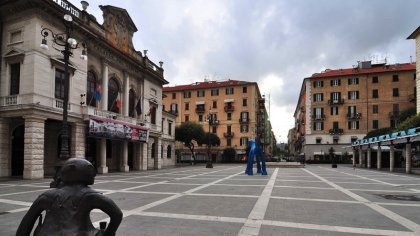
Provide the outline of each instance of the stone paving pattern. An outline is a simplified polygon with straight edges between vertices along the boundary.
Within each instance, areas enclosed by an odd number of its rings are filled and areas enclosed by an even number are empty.
[[[153,171],[145,171],[125,173],[114,173],[97,176],[94,188],[113,199],[124,212],[124,218],[116,235],[150,236],[225,235],[325,236],[364,235],[420,235],[420,178],[414,175],[396,174],[363,169],[354,169],[344,165],[335,170],[326,165],[314,165],[299,169],[269,168],[267,176],[256,175],[248,176],[244,174],[245,165],[223,165],[216,164],[213,169],[207,169],[203,166],[193,166]],[[28,208],[37,196],[48,189],[51,179],[33,180],[1,179],[0,184],[0,235],[5,236],[14,235],[18,225]],[[92,221],[98,227],[99,221],[107,220],[107,215],[96,209],[91,214]],[[386,199],[384,195],[394,195],[393,199]],[[400,197],[413,198],[408,201]]]

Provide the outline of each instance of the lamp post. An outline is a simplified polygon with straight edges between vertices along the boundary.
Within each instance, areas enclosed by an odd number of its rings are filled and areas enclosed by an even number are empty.
[[[211,129],[211,126],[217,124],[218,122],[217,118],[216,120],[215,118],[211,112],[211,106],[209,112],[209,113],[207,116],[209,128],[208,131],[208,142],[207,159],[206,168],[213,168],[212,160],[210,151],[211,145],[211,137],[210,133]]]
[[[60,180],[58,178],[58,174],[64,162],[65,161],[70,158],[69,138],[68,115],[69,86],[69,58],[73,55],[72,50],[79,48],[79,43],[72,37],[73,31],[73,20],[71,15],[67,11],[64,17],[63,21],[65,28],[65,33],[55,33],[49,28],[42,27],[41,34],[43,37],[40,47],[45,50],[48,50],[47,37],[51,34],[52,39],[55,44],[65,48],[61,49],[54,48],[63,54],[64,58],[64,69],[65,77],[63,103],[63,118],[61,134],[61,146],[59,156],[60,161],[56,164],[55,169],[54,180],[50,183],[50,187],[52,188],[56,187],[60,184]],[[87,61],[86,47],[85,43],[80,43],[83,48],[80,58]]]

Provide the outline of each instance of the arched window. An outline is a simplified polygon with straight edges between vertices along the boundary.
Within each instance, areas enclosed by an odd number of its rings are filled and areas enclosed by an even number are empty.
[[[136,95],[134,90],[132,89],[130,89],[129,94],[129,116],[131,117],[135,117],[135,104],[136,106],[135,101],[136,103],[135,99]]]
[[[89,71],[87,77],[87,90],[86,103],[89,107],[90,106],[96,107],[96,97],[95,95],[97,83],[97,79],[95,74],[93,71]]]
[[[115,78],[111,78],[109,81],[108,86],[108,111],[119,113],[120,103],[119,98],[118,100],[119,91],[120,91],[118,83]]]
[[[171,148],[170,144],[169,146],[168,144],[167,151],[167,158],[170,159],[171,157],[171,152],[172,154]]]

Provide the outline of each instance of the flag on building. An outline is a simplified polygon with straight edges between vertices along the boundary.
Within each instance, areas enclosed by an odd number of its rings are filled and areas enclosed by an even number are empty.
[[[95,97],[97,101],[100,101],[101,100],[101,96],[102,92],[101,88],[99,84],[97,84],[95,90]]]
[[[141,106],[141,99],[140,97],[137,103],[136,108],[137,115],[140,115],[142,113]]]
[[[121,102],[119,98],[116,102],[116,106],[118,109],[119,110],[120,110],[121,104]]]

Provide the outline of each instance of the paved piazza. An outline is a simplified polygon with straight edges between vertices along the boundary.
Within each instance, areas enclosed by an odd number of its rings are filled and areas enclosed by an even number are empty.
[[[248,176],[244,174],[245,165],[222,165],[216,164],[214,169],[206,169],[203,165],[161,170],[124,173],[115,173],[97,176],[94,188],[112,198],[124,212],[124,218],[118,230],[118,235],[148,236],[181,235],[201,236],[212,235],[280,235],[288,236],[331,235],[341,236],[348,235],[420,235],[420,180],[418,176],[349,168],[343,165],[334,170],[327,165],[311,166],[300,169],[268,169],[269,176]],[[31,181],[23,180],[3,179],[0,183],[0,236],[15,235],[15,231],[20,221],[33,200],[42,192],[48,189],[50,179]],[[106,220],[106,215],[99,211],[93,211],[90,216],[97,226],[99,221]]]

